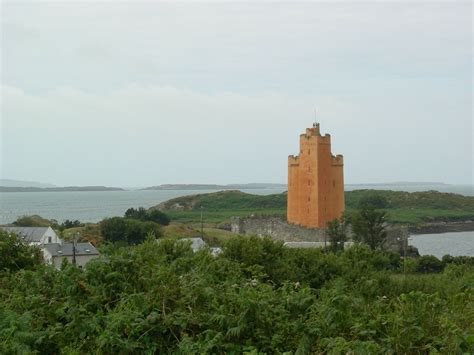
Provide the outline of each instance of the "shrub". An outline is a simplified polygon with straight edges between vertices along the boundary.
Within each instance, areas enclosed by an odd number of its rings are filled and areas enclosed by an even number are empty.
[[[419,257],[417,260],[417,266],[416,268],[417,272],[428,273],[433,272],[435,273],[443,271],[444,267],[444,266],[443,262],[439,260],[439,259],[432,255],[426,255]]]
[[[466,256],[459,256],[443,255],[442,260],[443,264],[447,265],[452,264],[461,265],[465,264],[469,265],[474,266],[474,257]]]
[[[28,269],[34,267],[42,262],[41,252],[39,248],[27,245],[22,239],[15,234],[13,234],[0,230],[0,270],[9,270]]]
[[[151,354],[196,353],[239,354],[243,353],[334,354],[344,353],[353,354],[454,354],[473,353],[474,268],[466,263],[458,264],[450,263],[443,274],[410,274],[404,277],[390,270],[392,255],[358,245],[339,253],[328,253],[319,249],[289,249],[269,239],[255,238],[239,238],[226,244],[224,252],[216,257],[205,250],[194,253],[188,245],[174,240],[161,240],[158,244],[152,237],[135,246],[104,245],[100,250],[107,258],[91,261],[83,271],[68,264],[59,272],[50,266],[38,267],[31,270],[0,270],[0,354],[33,353],[78,354],[97,353],[146,353]],[[128,219],[118,219],[117,225],[133,221]],[[134,229],[142,221],[133,220]]]
[[[387,235],[385,228],[386,216],[386,212],[377,210],[372,206],[364,206],[352,216],[352,221],[354,237],[354,241],[362,242],[368,245],[372,250],[378,249],[381,247]]]
[[[49,220],[42,217],[38,215],[32,215],[30,216],[26,215],[19,217],[15,222],[11,223],[16,226],[27,227],[44,227],[53,226],[57,225],[57,221],[53,220]]]
[[[63,230],[66,229],[74,228],[78,227],[82,227],[85,225],[78,220],[72,220],[66,219],[60,226],[59,224],[59,229]]]
[[[127,218],[134,219],[142,221],[148,221],[157,223],[164,226],[169,225],[170,219],[166,214],[157,209],[151,209],[147,210],[142,207],[137,208],[139,209],[130,208],[126,211],[124,217]]]
[[[370,207],[381,209],[387,208],[389,207],[389,203],[387,197],[384,196],[376,193],[372,193],[361,197],[358,204],[359,208]]]
[[[122,218],[123,217],[114,217],[112,218],[107,218],[100,222],[101,233],[105,240],[111,242],[122,242],[130,245],[142,243],[148,234],[152,233],[157,238],[162,236],[161,226],[153,222],[143,222],[138,220]]]
[[[335,219],[329,222],[328,223],[327,233],[329,238],[330,244],[330,250],[336,252],[344,249],[344,244],[347,240],[347,227],[345,219],[341,217],[341,220]]]

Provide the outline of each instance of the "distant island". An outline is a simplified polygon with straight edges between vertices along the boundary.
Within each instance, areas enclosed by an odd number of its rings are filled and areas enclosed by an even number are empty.
[[[225,185],[211,184],[164,184],[156,186],[147,187],[140,190],[228,190],[251,189],[255,189],[278,188],[285,188],[288,186],[285,184],[269,183],[249,183],[247,184],[229,184]]]
[[[46,188],[34,187],[20,187],[0,186],[0,192],[71,192],[76,191],[80,192],[93,191],[126,191],[122,188],[99,186],[79,186],[57,187],[50,187]]]
[[[0,179],[0,186],[5,187],[28,187],[45,188],[49,188],[56,187],[58,186],[49,183],[45,183],[41,182],[33,181],[15,180],[11,179]]]
[[[246,184],[223,184],[225,185],[217,184],[163,184],[139,189],[142,190],[230,190],[253,189],[281,188],[286,189],[288,184],[268,183],[248,183]],[[450,185],[440,182],[389,182],[383,183],[371,183],[349,184],[345,184],[346,187],[375,186],[379,187],[384,186],[446,186]]]
[[[448,186],[451,184],[448,184],[440,182],[410,182],[403,181],[399,182],[391,182],[373,183],[369,183],[349,184],[345,184],[345,186]]]

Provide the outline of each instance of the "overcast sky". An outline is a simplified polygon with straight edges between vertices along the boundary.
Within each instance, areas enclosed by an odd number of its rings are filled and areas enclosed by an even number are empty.
[[[435,181],[466,184],[473,182],[472,63],[472,10],[470,2],[422,3],[406,2],[202,3],[73,2],[69,3],[2,3],[1,82],[1,178],[32,180],[64,185],[146,186],[167,183],[206,183],[287,182],[287,155],[298,153],[298,135],[315,121],[315,108],[323,132],[332,134],[333,153],[345,155],[345,183],[408,181]]]

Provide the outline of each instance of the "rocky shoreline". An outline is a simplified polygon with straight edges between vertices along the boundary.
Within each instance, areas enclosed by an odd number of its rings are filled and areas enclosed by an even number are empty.
[[[427,223],[420,226],[412,226],[408,227],[409,234],[435,234],[442,233],[455,232],[474,231],[474,221],[461,221],[459,222],[437,222]]]

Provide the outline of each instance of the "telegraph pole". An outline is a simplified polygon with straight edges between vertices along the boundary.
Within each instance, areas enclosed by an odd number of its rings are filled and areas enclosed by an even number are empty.
[[[201,210],[200,220],[201,224],[201,238],[203,238],[203,208],[202,204],[200,208]]]
[[[73,238],[72,245],[72,254],[73,252],[72,259],[72,263],[75,267],[76,265],[76,238],[80,237],[79,236],[79,232],[75,233]]]

